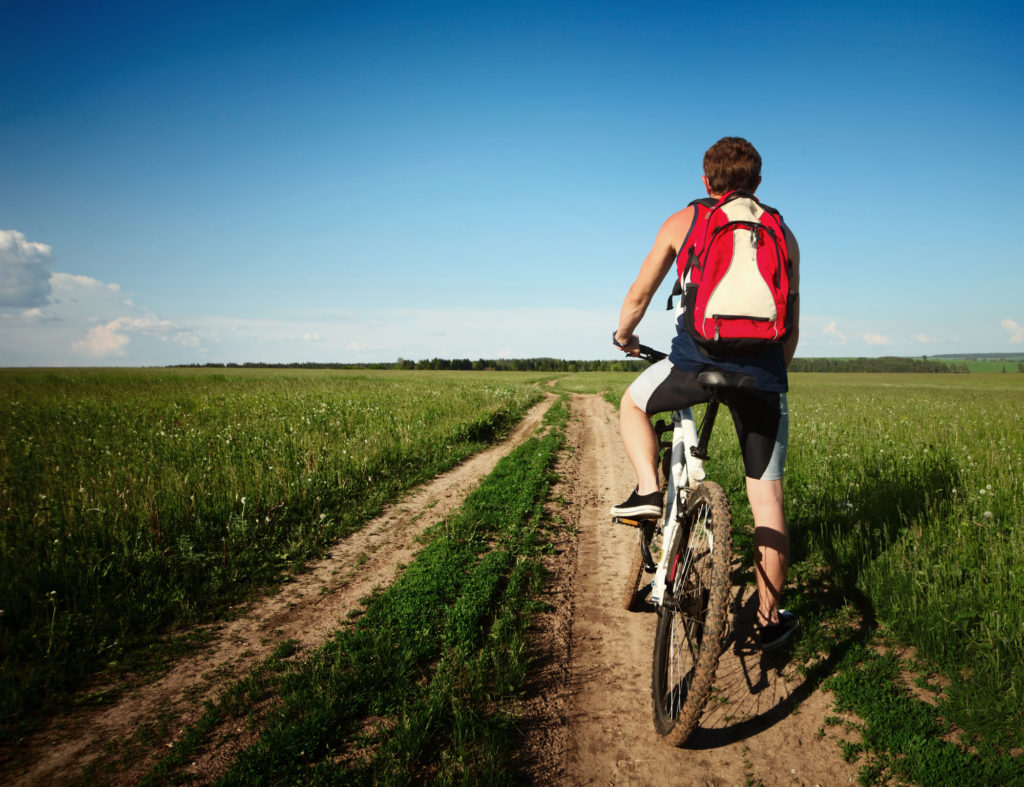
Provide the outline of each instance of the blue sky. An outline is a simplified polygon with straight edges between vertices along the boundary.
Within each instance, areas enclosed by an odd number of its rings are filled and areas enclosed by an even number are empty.
[[[1020,142],[1024,121],[1024,14],[1011,3],[729,3],[536,3],[68,2],[0,1],[0,365],[156,365],[195,362],[384,361],[438,357],[619,358],[608,342],[624,295],[663,220],[699,195],[702,152],[722,135],[747,136],[765,159],[760,198],[779,208],[799,238],[803,255],[801,356],[1024,352],[1024,269]],[[638,332],[644,342],[666,347],[673,330],[665,283]]]

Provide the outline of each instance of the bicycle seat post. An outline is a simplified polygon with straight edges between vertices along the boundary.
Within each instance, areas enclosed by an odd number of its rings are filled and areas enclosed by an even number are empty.
[[[702,422],[697,445],[691,447],[690,452],[693,457],[706,461],[710,457],[707,450],[714,422],[716,418],[720,403],[717,391],[712,390],[712,396],[708,403],[705,416]]]
[[[698,444],[691,448],[691,454],[698,459],[704,460],[708,459],[707,449],[711,433],[721,400],[720,394],[725,390],[746,391],[757,391],[757,380],[750,375],[734,373],[726,373],[719,369],[711,368],[698,373],[698,383],[710,393],[710,398],[700,432]]]

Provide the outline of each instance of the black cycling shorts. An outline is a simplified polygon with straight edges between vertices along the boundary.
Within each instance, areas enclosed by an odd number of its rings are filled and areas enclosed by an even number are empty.
[[[788,412],[785,393],[776,392],[729,390],[722,395],[722,401],[729,407],[740,444],[747,477],[759,480],[781,480],[783,473],[788,443]],[[686,408],[710,400],[710,392],[697,382],[698,372],[681,370],[665,358],[646,369],[630,386],[629,392],[635,404],[648,414],[652,414]]]

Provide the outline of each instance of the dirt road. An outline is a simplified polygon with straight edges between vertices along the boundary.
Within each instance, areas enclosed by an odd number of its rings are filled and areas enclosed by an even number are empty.
[[[636,536],[633,530],[612,524],[607,509],[628,494],[633,475],[620,443],[614,409],[597,396],[574,396],[570,440],[574,447],[561,471],[565,482],[561,494],[573,502],[564,510],[576,516],[575,565],[561,571],[572,578],[564,593],[562,613],[572,624],[550,625],[552,631],[572,630],[562,643],[550,642],[547,661],[568,664],[562,683],[546,687],[553,698],[549,724],[563,716],[564,733],[556,737],[541,720],[537,737],[558,748],[534,767],[538,782],[577,785],[603,784],[625,785],[836,785],[856,782],[856,767],[843,761],[834,740],[816,736],[832,706],[819,692],[806,696],[795,665],[765,661],[750,644],[755,607],[749,588],[735,588],[735,625],[717,673],[716,686],[701,725],[683,748],[668,747],[657,738],[651,718],[650,669],[655,613],[625,611],[620,604]]]
[[[556,494],[567,502],[552,508],[568,524],[549,563],[548,600],[555,610],[539,620],[535,640],[540,653],[522,712],[528,741],[519,764],[537,784],[831,785],[855,782],[855,767],[843,762],[834,741],[816,737],[830,704],[817,692],[805,697],[794,666],[765,663],[745,643],[753,613],[748,591],[737,589],[737,626],[718,672],[717,687],[702,725],[682,750],[660,743],[652,728],[649,679],[654,613],[624,611],[619,604],[636,533],[610,523],[608,507],[627,492],[632,476],[618,437],[614,410],[598,396],[573,396],[569,444],[559,471],[562,480]],[[388,583],[416,551],[415,536],[450,513],[502,457],[535,430],[546,404],[534,409],[508,441],[477,456],[411,494],[294,581],[216,629],[213,645],[202,653],[182,660],[158,681],[124,694],[113,706],[58,719],[23,745],[0,769],[0,780],[29,785],[59,784],[78,772],[113,742],[129,740],[141,724],[162,718],[170,736],[122,773],[103,772],[116,783],[135,784],[224,682],[265,656],[283,639],[296,639],[304,652],[317,647],[374,586]],[[239,737],[231,747],[213,752],[191,769],[203,782],[218,775],[245,740]]]

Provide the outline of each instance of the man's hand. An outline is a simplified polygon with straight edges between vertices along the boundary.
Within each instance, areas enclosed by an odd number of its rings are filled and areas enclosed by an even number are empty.
[[[612,344],[627,354],[636,357],[639,353],[639,337],[634,334],[629,334],[629,338],[625,341],[621,341],[619,331],[614,331],[612,339]]]

